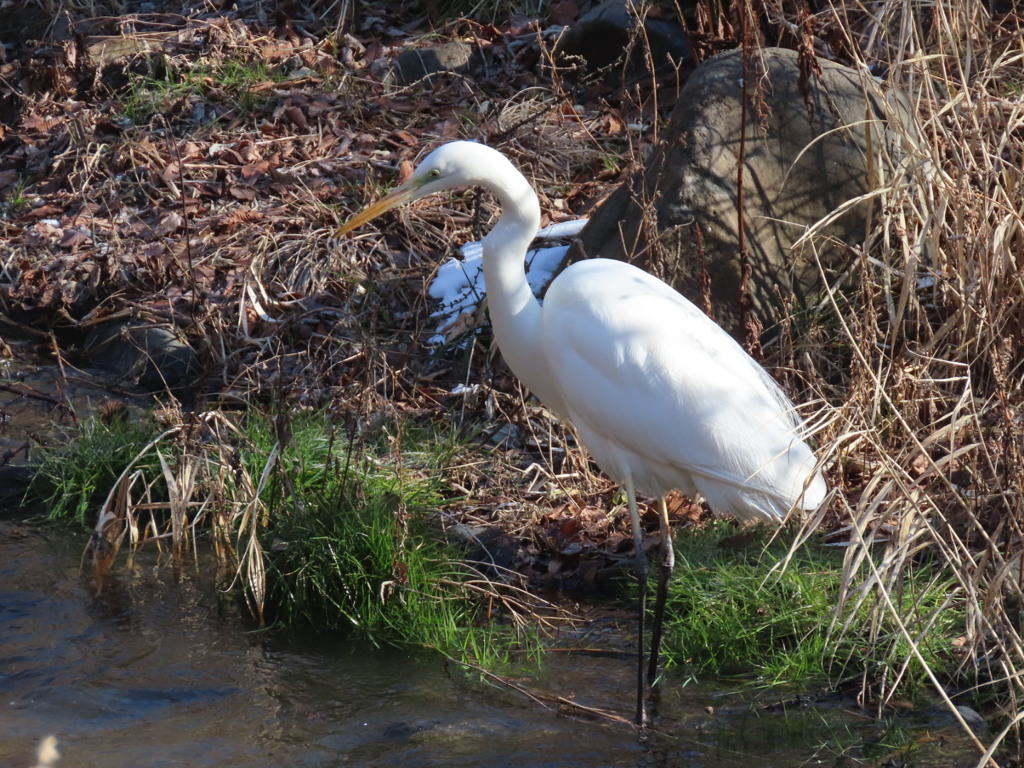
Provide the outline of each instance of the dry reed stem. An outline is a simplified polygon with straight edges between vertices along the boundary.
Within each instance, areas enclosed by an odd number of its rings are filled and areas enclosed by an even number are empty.
[[[845,19],[865,74],[873,61],[885,64],[887,85],[909,94],[920,129],[902,134],[904,154],[914,162],[880,168],[879,185],[868,196],[877,202],[874,227],[851,271],[827,290],[820,317],[848,347],[850,360],[845,382],[836,386],[834,363],[812,356],[803,376],[827,404],[818,431],[822,454],[831,458],[840,516],[849,515],[845,584],[832,632],[847,633],[863,605],[896,622],[915,654],[936,616],[901,616],[892,603],[904,573],[926,555],[937,555],[959,585],[945,603],[963,608],[968,619],[964,646],[957,650],[966,679],[974,678],[1010,711],[1020,708],[1024,659],[1015,608],[1024,597],[1021,587],[1024,464],[1021,459],[1024,349],[1024,289],[1022,255],[1024,218],[1022,103],[1006,89],[1021,80],[1024,51],[1016,21],[1008,17],[1013,34],[1003,32],[982,3],[926,5],[908,0],[896,3],[835,3],[832,12]],[[881,703],[891,694],[897,679],[871,696]],[[816,226],[804,236],[809,243],[820,236]]]

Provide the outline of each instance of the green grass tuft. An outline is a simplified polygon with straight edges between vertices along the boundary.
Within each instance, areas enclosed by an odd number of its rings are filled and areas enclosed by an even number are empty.
[[[154,116],[172,111],[175,104],[190,99],[201,100],[217,106],[223,113],[238,116],[250,115],[266,104],[274,96],[270,85],[283,81],[283,76],[270,69],[264,62],[227,59],[212,65],[199,63],[187,69],[173,70],[164,62],[150,74],[132,75],[121,97],[122,112],[137,125],[144,124]]]
[[[27,505],[42,507],[50,520],[69,519],[83,525],[92,525],[95,519],[95,511],[123,470],[159,432],[152,418],[115,418],[108,421],[94,416],[81,422],[79,429],[66,444],[39,450],[40,461],[27,494]],[[156,456],[149,456],[143,462],[143,467],[153,470],[158,482],[156,470],[158,463]]]
[[[327,630],[336,629],[353,630],[378,645],[414,641],[424,645],[446,649],[454,647],[461,630],[471,623],[472,605],[459,596],[459,585],[468,575],[458,568],[458,556],[430,540],[424,518],[429,492],[424,488],[399,488],[380,477],[367,483],[350,482],[318,500],[317,504],[281,517],[269,532],[272,540],[268,574],[268,602],[278,608],[274,619],[288,625],[305,625]]]
[[[676,540],[677,563],[670,589],[665,632],[666,663],[717,675],[753,675],[767,685],[805,685],[857,678],[866,670],[876,680],[902,680],[901,693],[911,695],[925,684],[923,673],[908,641],[887,613],[879,615],[868,610],[873,601],[848,600],[852,613],[836,614],[843,583],[844,548],[827,547],[817,538],[797,547],[785,568],[777,567],[792,546],[784,534],[772,540],[766,530],[754,542],[733,547],[726,539],[735,534],[735,528],[718,523],[705,530],[680,534]],[[922,562],[904,573],[901,588],[892,593],[899,613],[926,662],[941,675],[954,673],[953,644],[965,626],[963,611],[947,604],[952,579],[937,578],[932,565]],[[914,630],[929,629],[917,640]]]
[[[427,429],[409,431],[397,437],[385,434],[359,450],[324,434],[322,418],[300,419],[292,426],[291,441],[281,460],[281,481],[268,483],[267,497],[276,513],[262,538],[267,556],[267,604],[271,607],[268,618],[281,627],[350,632],[377,645],[417,645],[437,649],[451,656],[491,664],[507,656],[512,648],[535,647],[528,633],[516,633],[512,627],[478,626],[480,576],[463,563],[464,553],[444,545],[436,514],[444,499],[437,469],[447,463],[459,440],[450,433],[440,435]],[[257,437],[249,458],[258,461],[265,453]]]

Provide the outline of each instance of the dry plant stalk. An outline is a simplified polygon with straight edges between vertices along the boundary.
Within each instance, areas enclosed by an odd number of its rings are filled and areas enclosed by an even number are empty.
[[[849,49],[860,51],[866,88],[874,87],[869,68],[885,69],[887,86],[904,92],[913,104],[918,128],[905,130],[902,145],[910,162],[878,169],[874,227],[853,263],[845,285],[828,290],[819,309],[820,327],[808,333],[809,345],[792,357],[825,404],[819,441],[834,467],[835,505],[840,519],[849,519],[845,590],[833,631],[845,632],[861,606],[870,605],[878,627],[884,613],[897,620],[915,650],[937,615],[895,616],[891,596],[898,595],[904,575],[926,556],[939,558],[958,583],[945,604],[964,607],[969,621],[961,647],[948,649],[959,658],[966,677],[988,687],[1009,713],[1024,704],[1024,648],[1018,616],[1024,573],[1024,418],[1024,183],[1024,107],[1015,84],[1024,81],[1024,49],[1019,12],[992,16],[987,3],[902,3],[834,3],[830,12],[850,34]],[[829,336],[849,349],[848,373],[837,380],[833,361],[812,350]],[[865,697],[884,706],[901,682],[897,678],[865,692]]]
[[[276,464],[281,448],[277,445],[268,457],[259,483],[255,483],[244,466],[233,453],[232,444],[242,436],[224,412],[209,411],[185,417],[180,411],[169,409],[163,413],[164,420],[174,422],[148,444],[126,465],[101,506],[89,547],[97,592],[103,588],[126,536],[133,553],[146,542],[162,547],[166,541],[176,562],[196,543],[193,531],[209,526],[213,533],[213,547],[221,568],[235,569],[235,576],[246,584],[253,614],[262,621],[265,595],[265,567],[257,533],[266,523],[267,511],[260,499],[260,491]],[[155,455],[159,471],[149,475],[138,466]],[[172,448],[174,463],[168,460],[165,448]],[[164,483],[163,493],[154,489],[159,479]]]

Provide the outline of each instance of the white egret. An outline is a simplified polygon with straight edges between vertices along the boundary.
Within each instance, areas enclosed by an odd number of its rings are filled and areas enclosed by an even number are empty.
[[[627,263],[606,259],[583,260],[568,267],[551,283],[542,305],[530,289],[524,272],[524,257],[541,220],[538,199],[528,182],[502,153],[473,141],[454,141],[432,151],[401,186],[342,225],[340,236],[397,206],[448,189],[478,185],[494,195],[503,209],[500,219],[482,241],[487,299],[494,335],[506,362],[527,388],[560,417],[571,422],[598,465],[626,490],[635,543],[640,592],[636,720],[645,722],[644,631],[648,571],[636,498],[637,489],[659,498],[661,548],[648,680],[655,679],[668,578],[674,563],[665,494],[672,489],[704,498],[715,513],[745,520],[782,521],[791,510],[811,510],[823,501],[827,488],[805,439],[806,428],[778,384],[724,331],[694,305],[662,281]]]

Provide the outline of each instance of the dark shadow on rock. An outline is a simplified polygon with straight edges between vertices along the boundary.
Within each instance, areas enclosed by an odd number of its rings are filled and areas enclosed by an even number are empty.
[[[86,338],[83,351],[87,364],[106,370],[151,392],[168,391],[179,394],[191,391],[200,368],[195,350],[168,325],[147,324],[143,322],[111,322],[93,326]]]
[[[687,32],[678,21],[666,18],[655,18],[649,15],[638,17],[634,6],[621,0],[606,0],[582,16],[560,36],[555,48],[555,62],[570,71],[575,63],[579,63],[584,73],[591,75],[603,73],[606,84],[617,87],[637,79],[660,73],[673,72],[679,67],[692,67],[693,54]]]

